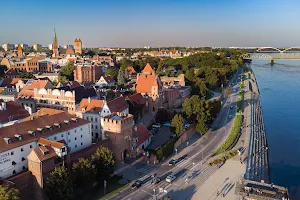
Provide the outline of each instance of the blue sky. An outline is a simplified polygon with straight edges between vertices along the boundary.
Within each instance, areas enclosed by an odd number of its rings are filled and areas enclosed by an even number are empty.
[[[44,46],[52,42],[54,26],[56,28],[59,45],[73,43],[74,38],[80,37],[85,47],[131,47],[158,46],[158,40],[161,46],[220,46],[224,47],[233,46],[275,46],[279,47],[300,46],[300,1],[294,0],[177,0],[91,0],[53,0],[49,1],[39,0],[26,1],[22,0],[11,0],[1,2],[0,21],[1,26],[0,33],[0,44],[7,43],[43,44]]]

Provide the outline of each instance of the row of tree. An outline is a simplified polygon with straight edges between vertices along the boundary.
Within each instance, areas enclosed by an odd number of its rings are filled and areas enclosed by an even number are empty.
[[[105,180],[109,179],[111,174],[114,172],[115,162],[114,156],[111,150],[105,147],[102,147],[97,149],[90,159],[86,158],[81,158],[76,162],[72,166],[72,179],[64,166],[58,167],[50,174],[46,181],[46,186],[45,190],[47,195],[50,199],[61,200],[66,200],[71,199],[74,195],[74,190],[83,190],[84,192],[96,182],[101,183]]]

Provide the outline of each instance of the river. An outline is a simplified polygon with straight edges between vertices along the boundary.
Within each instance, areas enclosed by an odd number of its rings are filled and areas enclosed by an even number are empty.
[[[288,187],[291,195],[296,199],[300,199],[300,117],[300,61],[277,61],[277,59],[272,67],[267,61],[253,61],[249,65],[253,70],[257,80],[261,96],[261,104],[270,152],[269,157],[271,183]]]

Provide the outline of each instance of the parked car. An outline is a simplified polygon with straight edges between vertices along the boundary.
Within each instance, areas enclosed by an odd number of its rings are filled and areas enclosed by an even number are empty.
[[[167,175],[166,182],[171,183],[177,178],[173,175],[169,175],[168,177]]]
[[[173,159],[169,161],[169,166],[172,166],[176,164],[177,163],[177,159]]]
[[[161,178],[159,177],[154,177],[151,181],[152,184],[156,184],[160,182],[161,180]]]
[[[152,125],[152,128],[159,128],[157,129],[161,128],[162,125],[159,123],[154,123],[156,124]]]
[[[142,181],[139,180],[135,181],[132,185],[132,189],[136,189],[140,187],[141,187],[142,183]]]

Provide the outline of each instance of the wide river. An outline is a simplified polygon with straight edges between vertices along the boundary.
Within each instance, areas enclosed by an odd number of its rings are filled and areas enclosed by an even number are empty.
[[[275,61],[275,63],[272,67],[267,61],[253,61],[249,65],[253,70],[257,80],[261,96],[261,104],[270,152],[269,156],[271,181],[272,183],[288,187],[291,195],[296,199],[300,199],[300,139],[300,61]]]

